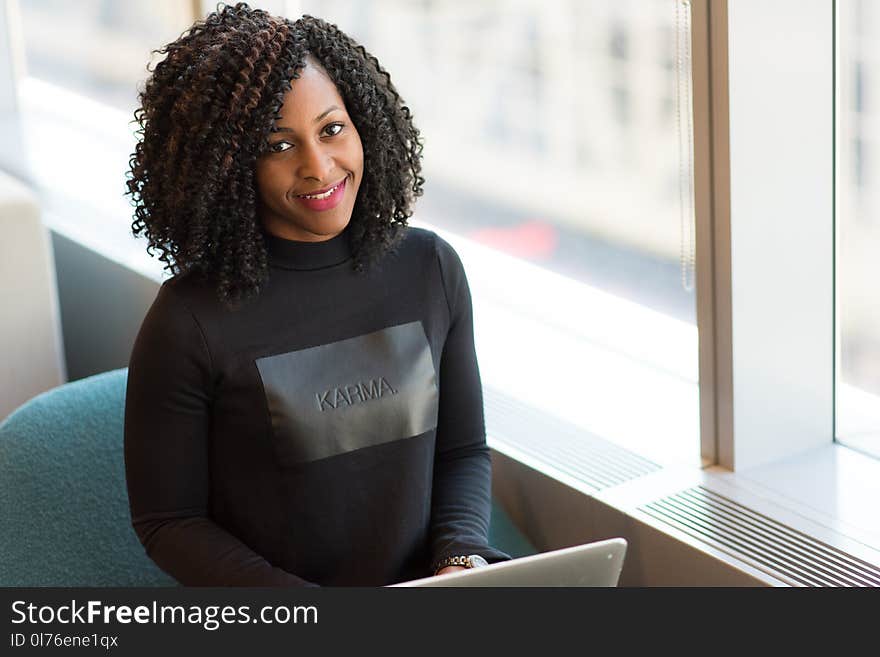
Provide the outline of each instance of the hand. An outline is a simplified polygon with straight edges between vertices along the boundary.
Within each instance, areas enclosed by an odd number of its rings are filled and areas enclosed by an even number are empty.
[[[441,575],[450,573],[458,571],[466,570],[466,568],[462,566],[446,566],[436,573],[437,575]]]

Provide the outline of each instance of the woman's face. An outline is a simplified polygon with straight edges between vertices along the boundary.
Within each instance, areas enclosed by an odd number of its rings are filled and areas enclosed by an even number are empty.
[[[291,89],[284,96],[276,131],[269,134],[267,151],[258,156],[255,173],[260,203],[260,217],[266,230],[272,234],[286,239],[315,242],[327,240],[339,234],[349,223],[363,173],[363,150],[359,135],[334,84],[320,67],[308,60],[299,77],[291,82]]]

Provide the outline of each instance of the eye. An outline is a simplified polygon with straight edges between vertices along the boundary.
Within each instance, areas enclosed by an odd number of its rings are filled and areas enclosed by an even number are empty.
[[[344,124],[342,123],[331,123],[324,128],[324,133],[330,136],[335,136],[339,134],[343,130]]]
[[[292,148],[292,144],[286,141],[278,141],[268,146],[267,151],[274,153],[280,153]]]

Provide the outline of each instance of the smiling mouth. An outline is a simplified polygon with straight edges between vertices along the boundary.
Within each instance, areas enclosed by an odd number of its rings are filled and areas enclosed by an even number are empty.
[[[298,195],[294,197],[297,203],[311,211],[320,212],[330,210],[338,206],[342,201],[345,196],[346,192],[348,176],[339,182],[327,188],[308,194]]]
[[[308,194],[297,195],[297,198],[316,200],[320,200],[328,198],[335,192],[337,188],[345,182],[345,177],[342,180],[331,186],[321,190]]]

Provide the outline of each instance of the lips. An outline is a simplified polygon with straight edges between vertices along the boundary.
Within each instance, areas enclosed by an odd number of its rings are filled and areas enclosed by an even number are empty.
[[[298,202],[307,208],[314,211],[323,211],[331,209],[337,206],[343,199],[348,179],[344,178],[343,180],[333,185],[311,192],[307,195],[299,195],[295,197]],[[332,189],[330,194],[322,198],[313,198],[317,195],[325,194]]]

